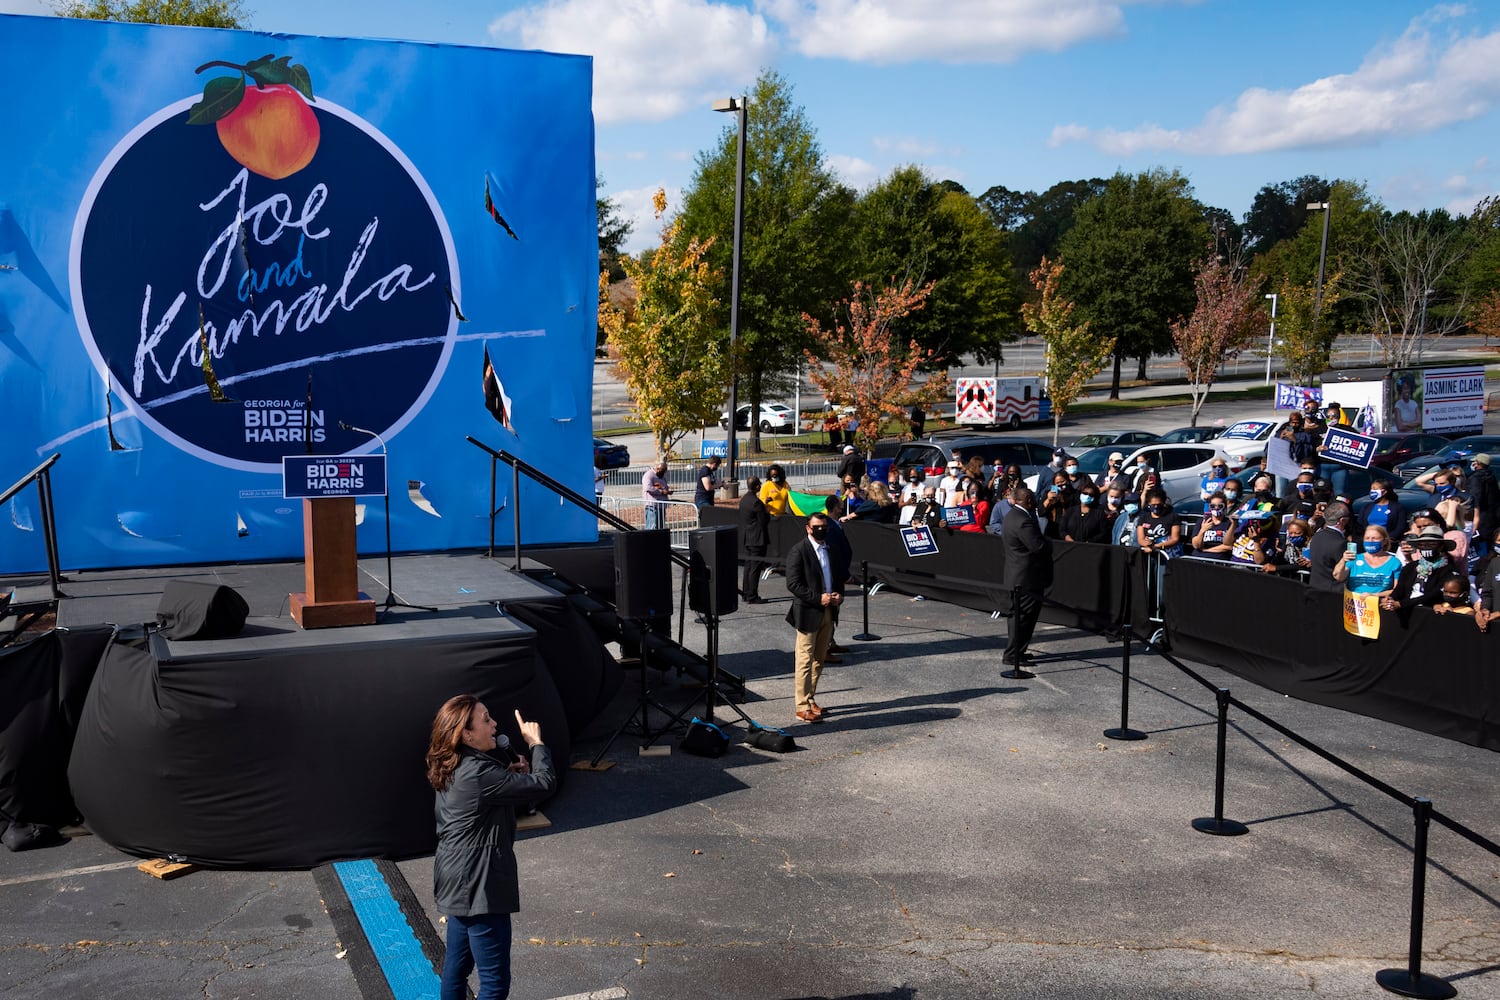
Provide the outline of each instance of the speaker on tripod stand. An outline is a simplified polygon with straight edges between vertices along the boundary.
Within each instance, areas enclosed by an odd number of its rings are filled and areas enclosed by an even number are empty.
[[[737,611],[739,596],[736,581],[738,546],[738,527],[731,525],[695,529],[689,533],[689,582],[688,591],[689,607],[700,614],[713,617],[720,617]]]

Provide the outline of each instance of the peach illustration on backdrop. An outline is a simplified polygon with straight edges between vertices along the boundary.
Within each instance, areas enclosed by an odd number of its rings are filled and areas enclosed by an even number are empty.
[[[199,66],[195,73],[217,66],[238,70],[240,75],[215,77],[206,82],[202,99],[189,110],[188,124],[214,124],[223,147],[235,160],[256,174],[275,180],[286,178],[308,165],[316,153],[321,135],[318,120],[309,102],[315,101],[307,68],[290,62],[290,56],[276,57],[269,54],[242,65],[218,60]]]

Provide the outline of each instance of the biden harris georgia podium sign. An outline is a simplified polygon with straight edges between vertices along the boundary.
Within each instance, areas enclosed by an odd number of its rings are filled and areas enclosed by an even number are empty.
[[[387,453],[390,476],[411,486],[390,506],[396,549],[460,548],[488,542],[490,459],[464,436],[513,452],[586,494],[591,480],[589,418],[597,292],[597,240],[589,58],[493,49],[0,15],[0,59],[25,68],[0,112],[0,385],[7,421],[0,443],[0,488],[58,452],[52,475],[61,557],[66,566],[116,566],[291,557],[303,551],[301,506],[281,496],[283,456]],[[0,522],[0,572],[46,566],[34,489],[9,502]],[[556,505],[537,489],[524,542],[592,539],[597,524],[583,512]]]

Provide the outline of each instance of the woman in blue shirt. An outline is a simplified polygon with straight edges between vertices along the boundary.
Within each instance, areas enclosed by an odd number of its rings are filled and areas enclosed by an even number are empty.
[[[1378,525],[1370,525],[1365,529],[1362,546],[1363,550],[1356,555],[1346,553],[1333,568],[1332,577],[1338,581],[1347,581],[1346,588],[1349,592],[1374,594],[1384,596],[1394,589],[1402,564],[1389,550],[1389,536],[1385,528]]]
[[[1373,502],[1364,515],[1367,527],[1377,525],[1385,528],[1389,537],[1403,537],[1407,524],[1407,514],[1396,495],[1385,483],[1377,481],[1372,484],[1370,491]]]

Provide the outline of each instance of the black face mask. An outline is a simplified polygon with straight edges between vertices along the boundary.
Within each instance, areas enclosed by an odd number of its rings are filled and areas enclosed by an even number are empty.
[[[810,534],[813,539],[818,541],[822,541],[826,539],[828,528],[824,525],[815,525],[810,528]]]

